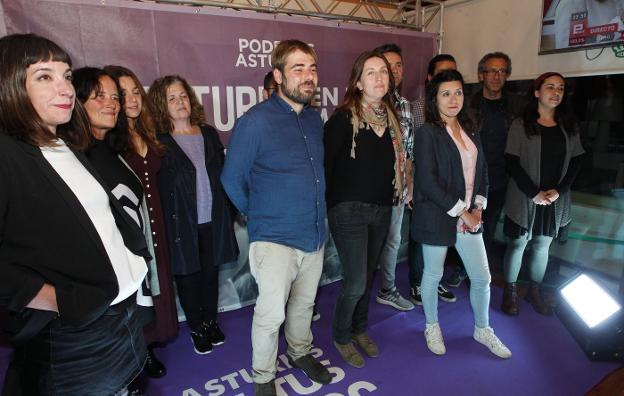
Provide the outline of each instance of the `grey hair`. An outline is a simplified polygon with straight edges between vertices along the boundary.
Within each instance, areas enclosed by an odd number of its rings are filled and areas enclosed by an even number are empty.
[[[512,71],[512,63],[510,57],[506,54],[502,52],[491,52],[493,53],[488,53],[482,57],[478,64],[478,73],[481,73],[485,71],[485,64],[488,60],[493,59],[502,59],[506,61],[508,75],[510,75]]]

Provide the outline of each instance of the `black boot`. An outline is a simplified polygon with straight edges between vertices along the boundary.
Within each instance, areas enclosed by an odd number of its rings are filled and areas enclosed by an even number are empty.
[[[147,351],[148,351],[147,356],[146,363],[144,369],[146,374],[151,378],[163,378],[166,374],[166,368],[164,364],[155,356],[152,346],[148,346]]]
[[[507,314],[507,315],[516,316],[519,314],[518,303],[518,299],[517,286],[515,282],[511,283],[505,283],[504,288],[503,300],[501,308],[503,312]]]
[[[543,299],[540,292],[540,284],[535,282],[530,282],[529,288],[528,292],[526,296],[526,300],[531,304],[534,310],[538,313],[542,315],[548,316],[552,315],[553,311],[551,306],[546,303]]]

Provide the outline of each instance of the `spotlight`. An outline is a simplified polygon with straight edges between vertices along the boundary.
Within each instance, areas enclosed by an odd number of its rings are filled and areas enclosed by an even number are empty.
[[[622,306],[619,302],[596,282],[585,274],[581,273],[576,275],[559,287],[558,300],[556,311],[557,315],[588,357],[592,360],[602,360],[624,362],[624,316]]]

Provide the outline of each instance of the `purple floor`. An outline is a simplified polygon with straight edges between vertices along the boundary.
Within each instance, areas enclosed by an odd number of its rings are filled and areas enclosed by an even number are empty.
[[[352,368],[342,361],[331,342],[331,325],[332,309],[341,283],[335,283],[322,288],[318,300],[318,309],[322,317],[313,326],[315,348],[313,352],[330,370],[334,376],[333,384],[322,386],[311,382],[298,370],[291,369],[286,362],[283,335],[279,351],[278,394],[283,395],[429,395],[526,395],[571,396],[584,394],[618,366],[614,364],[592,362],[587,359],[573,339],[556,317],[543,317],[533,312],[528,303],[522,302],[520,316],[514,318],[503,315],[499,310],[502,294],[499,288],[493,286],[490,320],[497,334],[513,352],[511,360],[501,360],[472,339],[473,323],[465,285],[456,290],[459,300],[452,304],[440,302],[439,315],[447,349],[446,356],[434,356],[426,347],[423,336],[424,318],[421,306],[405,314],[372,301],[370,307],[370,335],[379,345],[381,352],[379,358],[367,359],[363,369]],[[220,324],[228,338],[226,343],[207,355],[194,354],[187,326],[183,324],[177,341],[155,351],[168,367],[168,376],[158,380],[146,380],[146,396],[253,395],[250,373],[251,356],[250,333],[253,306],[220,315]],[[2,377],[10,354],[7,348],[0,348],[0,373]],[[406,266],[402,264],[397,267],[397,279],[406,279]],[[405,282],[399,282],[400,290],[407,291]]]

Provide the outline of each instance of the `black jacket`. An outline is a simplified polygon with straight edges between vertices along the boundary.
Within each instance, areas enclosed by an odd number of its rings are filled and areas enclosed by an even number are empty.
[[[55,287],[60,321],[67,326],[84,326],[97,319],[104,313],[118,293],[117,279],[100,237],[86,212],[74,194],[44,157],[39,148],[15,139],[0,132],[0,305],[14,314],[4,327],[15,343],[26,341],[37,333],[54,317],[54,313],[25,308],[46,281]],[[104,188],[108,195],[116,223],[129,250],[138,255],[149,258],[144,236],[110,193],[91,165],[81,153],[74,152],[77,158]]]
[[[172,268],[175,275],[189,274],[200,270],[197,223],[196,180],[196,171],[194,165],[170,134],[159,135],[160,141],[167,147],[158,177]],[[239,252],[233,229],[233,217],[232,207],[222,188],[220,177],[224,161],[224,148],[215,129],[208,125],[202,125],[201,129],[204,140],[205,160],[212,192],[212,224],[213,246],[213,262],[218,265],[236,260]]]
[[[459,199],[465,200],[465,184],[460,153],[451,137],[444,128],[431,124],[425,123],[415,135],[414,150],[414,172],[413,213],[411,223],[411,239],[424,244],[443,246],[452,246],[456,243],[457,223],[457,217],[451,217],[446,213],[456,205]],[[487,169],[478,134],[472,133],[467,133],[477,148],[478,152],[471,207],[477,194],[487,198],[488,185],[487,176]]]
[[[486,111],[486,104],[488,101],[484,98],[482,88],[477,93],[470,98],[469,109],[470,114],[476,122],[477,130],[481,137],[483,151],[488,167],[490,192],[496,192],[503,195],[508,183],[508,177],[505,167],[505,161],[504,156],[506,145],[506,138],[513,119],[521,115],[524,108],[525,102],[524,98],[503,89],[500,110],[502,114],[502,125],[497,125],[496,129],[492,129],[494,125],[485,128],[486,117],[489,115]]]
[[[502,100],[503,98],[503,110],[505,114],[505,127],[508,132],[513,120],[514,119],[522,115],[526,102],[523,98],[509,91],[503,90]],[[483,96],[483,90],[480,89],[470,98],[469,107],[470,114],[476,123],[476,130],[477,132],[481,131],[483,123],[483,110],[485,98]]]

